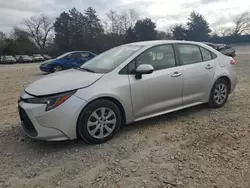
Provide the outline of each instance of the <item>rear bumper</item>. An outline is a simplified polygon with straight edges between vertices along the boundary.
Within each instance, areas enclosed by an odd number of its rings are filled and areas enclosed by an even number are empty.
[[[230,65],[231,67],[231,69],[229,69],[229,73],[230,77],[229,77],[231,82],[231,86],[230,93],[233,93],[238,83],[238,77],[237,79],[236,69],[235,65]]]
[[[3,61],[4,63],[9,64],[16,63],[16,61]]]
[[[230,93],[233,93],[237,85],[238,81],[237,77],[235,75],[235,78],[231,80],[231,88]]]

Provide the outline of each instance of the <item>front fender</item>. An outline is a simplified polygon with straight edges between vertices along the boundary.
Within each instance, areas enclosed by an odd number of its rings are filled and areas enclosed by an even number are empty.
[[[104,88],[93,89],[92,91],[91,86],[89,87],[80,89],[74,94],[78,97],[86,101],[87,101],[88,104],[95,100],[102,98],[110,98],[114,99],[120,103],[124,110],[126,118],[126,122],[129,123],[131,123],[132,122],[134,117],[133,114],[132,102],[131,100],[129,86],[121,88],[120,88],[117,90],[113,90],[110,88],[109,90],[105,90]]]

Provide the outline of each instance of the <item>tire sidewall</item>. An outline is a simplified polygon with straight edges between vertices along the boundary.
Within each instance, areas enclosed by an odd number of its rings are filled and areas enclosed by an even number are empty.
[[[62,66],[58,65],[54,65],[53,67],[52,65],[52,70],[51,71],[52,73],[56,72],[60,72],[62,70],[63,70]],[[60,71],[54,71],[54,67],[61,67],[61,70]]]
[[[223,79],[218,79],[213,86],[212,90],[211,90],[209,103],[210,107],[215,108],[219,108],[223,106],[224,106],[224,105],[227,101],[229,94],[229,87],[227,81],[226,81]],[[220,84],[223,83],[226,87],[227,93],[226,98],[223,103],[219,104],[215,102],[214,97],[215,90],[218,85]]]
[[[121,114],[119,108],[112,102],[108,100],[96,100],[88,105],[81,113],[78,119],[77,126],[77,135],[86,142],[90,144],[100,144],[105,142],[111,139],[117,132],[120,128],[121,124]],[[117,122],[115,128],[111,134],[106,137],[102,139],[98,139],[91,136],[88,131],[87,128],[87,124],[89,117],[92,113],[92,112],[101,107],[111,108],[110,109],[115,113],[117,120]]]

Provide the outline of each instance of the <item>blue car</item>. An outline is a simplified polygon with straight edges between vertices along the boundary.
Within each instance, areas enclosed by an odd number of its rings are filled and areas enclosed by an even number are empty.
[[[68,69],[78,67],[80,66],[90,59],[96,56],[96,54],[86,51],[72,51],[74,52],[69,52],[64,54],[60,56],[55,59],[51,59],[43,62],[40,66],[40,69],[41,71],[50,73]]]

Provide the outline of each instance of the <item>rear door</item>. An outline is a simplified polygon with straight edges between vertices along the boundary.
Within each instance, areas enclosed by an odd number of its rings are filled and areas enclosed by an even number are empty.
[[[178,44],[179,53],[181,62],[183,69],[183,105],[187,105],[197,103],[203,102],[207,102],[210,92],[214,75],[216,65],[215,54],[204,48],[197,45],[189,44]]]

